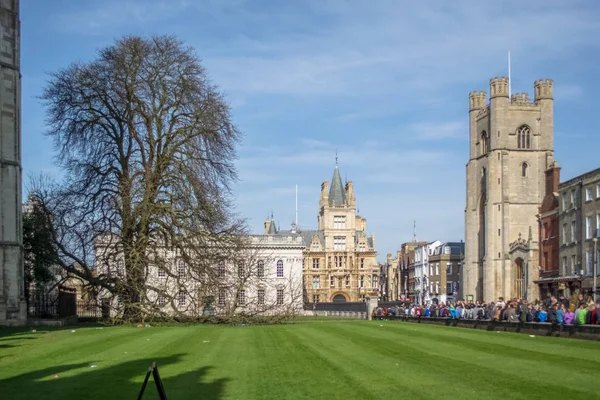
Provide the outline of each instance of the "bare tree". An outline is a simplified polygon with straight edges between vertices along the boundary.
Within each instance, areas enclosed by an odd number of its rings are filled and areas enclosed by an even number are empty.
[[[215,278],[215,267],[226,252],[239,250],[239,233],[243,233],[243,225],[232,212],[230,184],[237,179],[233,163],[240,134],[231,119],[229,106],[208,77],[194,51],[175,38],[168,36],[145,38],[129,36],[101,50],[94,62],[73,64],[53,74],[41,97],[47,108],[48,132],[58,153],[57,162],[64,172],[65,179],[59,183],[37,182],[34,193],[52,217],[52,235],[57,247],[61,266],[115,296],[123,305],[123,318],[137,321],[155,310],[148,296],[152,280],[147,280],[150,266],[176,278],[170,254],[174,251],[192,275],[211,281]],[[71,266],[75,263],[82,267],[76,271]]]

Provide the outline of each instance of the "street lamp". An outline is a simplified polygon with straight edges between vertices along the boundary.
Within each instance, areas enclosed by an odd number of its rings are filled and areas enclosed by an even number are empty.
[[[597,298],[596,291],[597,293],[596,287],[597,283],[597,276],[598,256],[597,244],[598,242],[598,236],[597,236],[593,238],[594,246],[594,260],[593,281],[593,298],[595,303],[596,301],[596,296]]]

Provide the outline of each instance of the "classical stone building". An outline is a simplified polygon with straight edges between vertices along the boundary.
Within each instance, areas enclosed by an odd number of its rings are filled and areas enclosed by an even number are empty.
[[[261,315],[294,314],[302,312],[303,303],[302,268],[304,243],[301,236],[292,231],[277,232],[273,224],[273,230],[263,235],[244,235],[245,245],[243,250],[235,253],[234,258],[228,257],[215,262],[214,269],[217,275],[210,278],[187,265],[178,251],[167,247],[162,248],[164,264],[147,266],[146,279],[148,289],[147,300],[159,310],[167,314],[179,313],[191,317],[199,317],[208,313],[218,315],[244,314]],[[127,279],[122,256],[106,238],[102,238],[96,242],[96,274],[123,279]],[[104,290],[100,292],[99,299],[109,302],[112,315],[118,315],[122,306],[119,298]]]
[[[319,205],[318,228],[313,231],[298,231],[304,239],[306,246],[304,253],[304,276],[305,302],[353,302],[365,300],[366,297],[377,297],[379,293],[379,267],[376,259],[375,240],[374,235],[367,236],[366,219],[357,214],[355,195],[352,180],[344,185],[336,162],[331,185],[326,181],[322,181]]]
[[[0,325],[22,325],[26,323],[27,317],[24,289],[24,279],[22,251],[21,180],[21,97],[19,0],[5,0],[0,3],[0,35],[2,42],[2,51],[0,55],[0,70],[2,78],[2,87],[0,91],[0,280]]]
[[[559,194],[560,168],[556,162],[546,170],[545,195],[539,210],[538,219],[538,226],[539,236],[538,241],[540,245],[539,257],[540,275],[538,280],[533,283],[539,284],[539,298],[544,299],[553,295],[558,295],[558,282],[557,278],[559,274]]]
[[[600,168],[576,177],[560,184],[558,189],[560,197],[559,202],[559,238],[560,244],[559,257],[560,267],[559,290],[569,296],[573,290],[582,289],[587,293],[591,293],[593,285],[593,265],[599,257],[599,252],[594,256],[594,238],[598,238],[600,233]]]
[[[554,163],[553,138],[553,80],[539,80],[534,83],[534,100],[530,101],[526,93],[509,94],[507,78],[492,78],[490,82],[490,102],[486,102],[487,93],[483,91],[469,93],[470,156],[466,169],[466,187],[465,231],[466,245],[463,287],[467,298],[490,301],[502,297],[506,298],[519,297],[533,300],[538,294],[533,282],[538,276],[538,228],[537,215],[545,193],[545,171]]]

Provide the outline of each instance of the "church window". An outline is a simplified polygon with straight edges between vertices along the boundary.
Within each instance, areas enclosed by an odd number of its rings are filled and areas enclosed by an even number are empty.
[[[346,227],[346,220],[345,216],[334,216],[334,229],[345,229]]]
[[[527,177],[528,169],[528,164],[525,162],[524,162],[521,167],[522,171],[521,170],[522,177]]]
[[[345,237],[341,236],[339,237],[334,237],[334,250],[345,250]]]
[[[518,146],[516,146],[520,149],[527,149],[531,148],[531,131],[529,127],[525,125],[522,125],[517,131],[517,138]]]
[[[257,275],[259,278],[264,277],[264,262],[265,261],[259,260],[257,266]]]
[[[277,271],[277,277],[283,277],[284,275],[283,261],[282,260],[278,260],[277,263],[277,268],[276,273]]]
[[[489,144],[488,140],[489,140],[487,133],[484,131],[482,131],[481,136],[480,142],[481,150],[481,155],[485,155],[486,154],[489,152]]]

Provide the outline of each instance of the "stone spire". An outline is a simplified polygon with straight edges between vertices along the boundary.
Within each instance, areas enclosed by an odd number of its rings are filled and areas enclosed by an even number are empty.
[[[347,197],[346,193],[339,171],[337,163],[337,152],[336,154],[336,163],[328,197],[330,207],[331,206],[341,206],[346,204]]]

